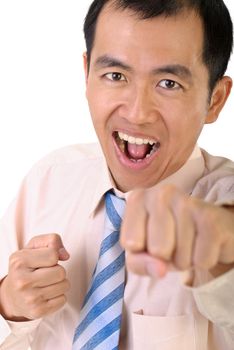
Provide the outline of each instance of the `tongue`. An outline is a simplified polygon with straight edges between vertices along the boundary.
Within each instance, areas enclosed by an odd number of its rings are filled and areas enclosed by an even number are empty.
[[[149,144],[138,145],[134,144],[127,143],[127,149],[129,157],[136,160],[145,158],[148,153],[149,153],[150,149],[151,148]]]

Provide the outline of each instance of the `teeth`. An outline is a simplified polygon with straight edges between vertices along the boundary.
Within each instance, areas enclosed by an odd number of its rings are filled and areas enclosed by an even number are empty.
[[[120,139],[128,142],[131,144],[141,145],[144,144],[150,144],[151,146],[155,144],[156,142],[153,140],[148,139],[136,138],[132,136],[130,136],[121,132],[118,132],[118,135]]]
[[[132,144],[136,143],[135,140],[135,138],[131,136],[129,136],[127,140],[130,144]],[[125,141],[126,141],[126,140],[125,139]]]

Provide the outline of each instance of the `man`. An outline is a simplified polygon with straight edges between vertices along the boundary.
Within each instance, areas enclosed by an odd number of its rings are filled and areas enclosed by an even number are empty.
[[[211,1],[159,1],[95,0],[91,6],[84,26],[87,48],[84,58],[88,101],[93,122],[102,150],[96,145],[72,146],[54,153],[37,164],[25,179],[18,196],[1,223],[1,330],[0,349],[7,349],[68,349],[72,348],[73,336],[86,304],[84,300],[98,259],[105,215],[104,194],[110,191],[126,201],[120,240],[126,254],[126,274],[119,345],[110,344],[108,338],[99,339],[95,346],[74,344],[74,349],[156,349],[225,350],[234,348],[233,264],[234,258],[234,164],[227,159],[210,156],[195,145],[204,123],[211,123],[216,120],[230,93],[232,80],[224,75],[232,47],[232,25],[228,11],[221,0]]]

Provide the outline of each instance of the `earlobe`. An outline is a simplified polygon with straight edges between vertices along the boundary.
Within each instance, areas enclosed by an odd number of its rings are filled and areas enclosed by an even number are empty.
[[[208,112],[205,123],[207,124],[212,123],[216,121],[219,115],[219,114],[224,106],[229,95],[231,91],[232,85],[232,80],[229,76],[225,76],[220,80],[218,81],[213,91],[209,107]]]

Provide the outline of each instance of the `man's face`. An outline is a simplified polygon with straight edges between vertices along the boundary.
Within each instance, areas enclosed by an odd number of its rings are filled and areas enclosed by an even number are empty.
[[[203,33],[201,19],[192,12],[182,13],[176,16],[166,18],[162,17],[146,20],[139,20],[134,13],[128,10],[115,10],[109,6],[103,10],[98,20],[94,45],[91,56],[89,74],[86,70],[87,84],[87,97],[94,126],[113,177],[119,189],[125,192],[137,187],[150,187],[176,171],[186,162],[193,150],[204,123],[209,120],[208,109],[208,70],[202,61],[203,41]]]

